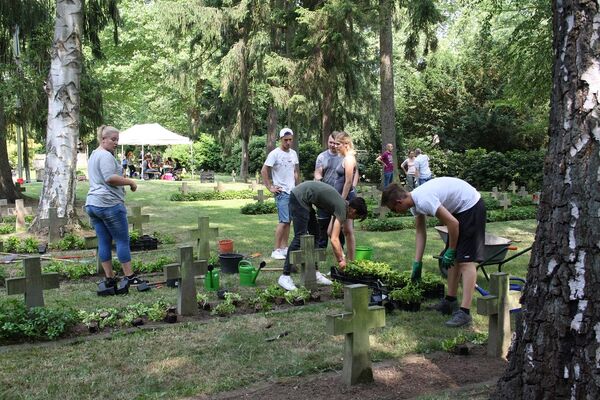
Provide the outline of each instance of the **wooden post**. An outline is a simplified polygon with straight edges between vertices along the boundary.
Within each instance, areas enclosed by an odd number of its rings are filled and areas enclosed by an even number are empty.
[[[198,227],[190,231],[190,238],[193,242],[193,246],[195,247],[197,258],[201,260],[208,260],[210,257],[210,239],[216,239],[218,235],[218,227],[209,227],[209,217],[206,216],[198,217]]]
[[[302,235],[300,238],[300,250],[290,251],[290,263],[293,265],[300,266],[301,280],[302,285],[309,290],[316,290],[317,286],[316,277],[316,270],[315,265],[321,261],[326,261],[326,249],[315,249],[315,237],[312,235]]]
[[[15,208],[8,209],[8,215],[16,215],[16,220],[15,225],[16,231],[24,231],[26,228],[25,216],[34,214],[31,207],[25,207],[23,199],[16,199],[15,202]]]
[[[131,212],[127,217],[128,219],[128,223],[132,225],[132,230],[138,231],[143,236],[143,224],[149,222],[149,215],[141,215],[141,206],[133,206],[129,208]]]
[[[371,329],[385,326],[385,308],[380,306],[369,306],[370,291],[366,285],[357,284],[344,286],[344,307],[347,312],[327,316],[326,326],[327,332],[331,335],[345,335],[342,380],[348,386],[355,384],[373,382],[373,376],[370,356],[369,331]]]
[[[188,183],[186,182],[182,182],[182,184],[180,188],[180,192],[184,195],[187,195],[189,191]]]
[[[56,208],[50,207],[48,210],[48,219],[40,219],[40,227],[48,227],[48,243],[53,243],[60,240],[60,228],[64,226],[67,220],[66,216],[58,217]]]
[[[10,278],[6,279],[7,295],[20,294],[25,294],[25,303],[28,308],[35,307],[44,307],[43,290],[57,288],[59,288],[59,277],[58,273],[52,273],[42,274],[41,269],[40,257],[30,257],[23,260],[23,265],[25,272],[25,277],[17,278]]]
[[[505,272],[493,272],[490,278],[490,295],[478,299],[477,304],[477,312],[481,315],[485,315],[489,317],[489,326],[488,330],[489,334],[487,351],[488,355],[495,357],[503,357],[507,354],[511,339],[511,331],[510,322],[508,293],[509,287],[509,275]]]

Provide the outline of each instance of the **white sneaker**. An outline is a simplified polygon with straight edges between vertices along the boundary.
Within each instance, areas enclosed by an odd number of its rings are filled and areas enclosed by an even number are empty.
[[[283,260],[287,257],[285,255],[281,253],[280,249],[275,249],[271,254],[271,258],[273,258],[279,260]]]
[[[288,247],[283,248],[279,249],[281,254],[285,256],[287,256],[288,251]]]
[[[321,272],[317,271],[316,272],[316,280],[319,284],[324,285],[332,285],[332,281],[325,277]]]
[[[290,275],[281,275],[278,280],[278,284],[283,288],[288,291],[296,290],[297,288],[294,283]]]

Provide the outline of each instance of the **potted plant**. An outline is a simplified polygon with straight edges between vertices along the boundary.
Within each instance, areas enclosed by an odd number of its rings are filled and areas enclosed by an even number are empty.
[[[406,311],[415,312],[419,311],[421,303],[423,291],[417,284],[410,283],[400,289],[396,289],[390,292],[389,295],[390,300],[391,300],[396,308]]]
[[[430,272],[425,272],[422,276],[421,284],[421,288],[423,291],[423,297],[429,299],[439,299],[444,297],[444,282],[439,274],[435,274]]]

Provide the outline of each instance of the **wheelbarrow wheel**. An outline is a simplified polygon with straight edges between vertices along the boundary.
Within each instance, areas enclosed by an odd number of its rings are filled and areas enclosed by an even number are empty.
[[[440,272],[441,275],[445,278],[449,277],[448,276],[448,268],[445,267],[442,262],[442,258],[446,250],[445,248],[440,254],[438,258],[438,264]]]

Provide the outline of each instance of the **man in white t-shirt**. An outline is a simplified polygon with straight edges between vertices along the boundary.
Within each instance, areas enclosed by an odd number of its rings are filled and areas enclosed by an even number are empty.
[[[289,199],[290,192],[299,182],[299,161],[297,153],[291,147],[293,140],[293,131],[288,128],[282,128],[279,134],[280,140],[280,146],[270,152],[261,170],[264,185],[274,195],[278,211],[279,222],[275,234],[275,247],[271,255],[272,258],[279,259],[285,259],[287,254],[287,246],[290,230]]]
[[[448,269],[448,288],[446,297],[433,308],[445,314],[452,314],[452,318],[446,322],[447,326],[458,327],[470,324],[472,320],[470,309],[477,276],[477,262],[483,261],[485,236],[486,211],[484,203],[476,189],[464,181],[457,178],[443,177],[430,180],[409,192],[394,183],[383,191],[381,203],[396,212],[405,212],[410,209],[416,219],[416,250],[412,276],[413,280],[420,280],[422,265],[422,259],[426,242],[426,216],[435,216],[448,228],[448,245],[441,259],[442,266]],[[459,279],[462,275],[463,297],[459,308],[457,297]]]
[[[425,154],[423,154],[421,149],[417,148],[415,151],[416,156],[414,161],[415,171],[415,176],[417,180],[418,185],[421,185],[426,182],[432,179],[432,173],[429,167],[429,157]]]

